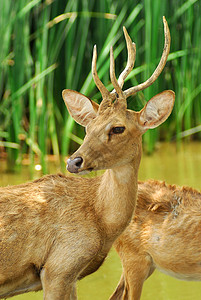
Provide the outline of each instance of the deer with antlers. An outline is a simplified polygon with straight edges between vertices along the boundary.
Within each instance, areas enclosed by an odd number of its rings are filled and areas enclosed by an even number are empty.
[[[170,35],[167,23],[164,17],[165,45],[161,60],[153,75],[144,83],[124,91],[122,89],[124,80],[133,68],[135,57],[135,47],[124,27],[124,33],[128,50],[128,61],[125,69],[117,81],[115,74],[113,50],[110,51],[110,77],[115,91],[109,92],[98,77],[96,67],[97,54],[95,46],[94,49],[92,63],[92,72],[94,80],[103,97],[100,106],[82,94],[71,90],[63,90],[63,98],[69,112],[76,122],[86,127],[86,136],[82,145],[67,161],[67,169],[73,173],[82,173],[94,170],[107,169],[102,176],[93,178],[69,177],[62,175],[48,175],[38,180],[20,185],[1,188],[0,203],[0,298],[4,298],[25,292],[43,289],[45,300],[53,300],[76,299],[76,281],[97,270],[103,262],[116,238],[121,234],[131,220],[136,203],[138,170],[141,156],[141,135],[150,128],[154,128],[164,122],[172,111],[175,96],[173,91],[165,91],[152,98],[139,113],[127,109],[126,99],[130,96],[152,84],[160,74],[166,62],[170,47]]]
[[[138,187],[138,198],[135,213],[130,224],[119,238],[115,241],[114,245],[121,259],[123,267],[123,272],[119,283],[110,300],[139,300],[140,298],[144,281],[157,269],[171,276],[184,280],[201,281],[201,193],[189,187],[178,187],[174,185],[168,185],[163,182],[151,181],[139,182]]]

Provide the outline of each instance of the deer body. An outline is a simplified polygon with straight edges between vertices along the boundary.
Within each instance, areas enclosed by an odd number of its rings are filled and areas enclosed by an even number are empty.
[[[164,67],[170,49],[170,36],[167,23],[164,17],[165,45],[162,57],[156,70],[147,82],[122,92],[124,80],[133,67],[135,55],[135,47],[124,27],[124,32],[128,50],[128,62],[125,70],[121,73],[118,82],[115,76],[113,51],[111,47],[110,76],[115,90],[110,93],[104,86],[97,75],[96,66],[97,53],[95,46],[92,63],[92,72],[94,80],[103,97],[100,106],[82,94],[71,90],[64,90],[62,95],[69,112],[76,122],[86,127],[86,134],[83,144],[67,161],[67,169],[72,173],[85,173],[94,170],[107,169],[102,176],[93,179],[79,178],[71,178],[60,175],[50,175],[30,183],[14,187],[2,188],[0,195],[0,299],[32,290],[43,289],[45,300],[77,300],[75,284],[77,280],[95,271],[101,265],[115,240],[123,231],[131,220],[135,207],[137,191],[137,178],[141,155],[141,144],[142,134],[150,128],[155,128],[166,120],[173,108],[175,96],[173,91],[165,91],[151,98],[140,112],[135,112],[127,109],[126,98],[153,83]]]
[[[121,258],[123,267],[123,273],[118,286],[111,299],[120,300],[120,299],[139,300],[142,288],[144,282],[153,272],[156,269],[176,278],[186,280],[201,281],[201,193],[197,191],[187,187],[182,188],[155,181],[149,181],[147,182],[139,182],[138,189],[138,199],[135,214],[130,224],[119,238],[115,242],[115,247]]]
[[[141,154],[141,135],[135,141],[140,146],[135,151],[134,161],[132,151],[128,164],[117,166],[112,169],[106,170],[103,175],[95,178],[84,178],[66,177],[62,175],[48,175],[36,181],[16,186],[1,188],[0,201],[2,232],[0,236],[0,259],[1,263],[0,274],[0,299],[23,292],[41,289],[41,277],[44,271],[49,273],[49,277],[56,278],[62,269],[66,277],[64,283],[65,285],[69,279],[79,279],[97,270],[103,262],[113,243],[130,221],[134,209],[137,190],[137,175]],[[48,283],[53,286],[53,278]],[[59,295],[58,299],[63,299],[64,295]],[[52,298],[57,299],[56,294],[57,290]]]
[[[66,276],[82,277],[95,271],[102,263],[112,245],[113,241],[121,232],[121,228],[126,226],[132,215],[133,206],[135,201],[130,204],[126,207],[127,200],[126,196],[119,198],[114,194],[115,200],[110,196],[109,201],[101,190],[101,183],[107,179],[107,170],[103,176],[92,179],[66,177],[62,175],[50,175],[26,184],[5,188],[1,188],[0,204],[1,208],[0,253],[0,260],[1,264],[0,273],[0,297],[2,298],[16,294],[20,291],[22,285],[26,291],[41,289],[40,271],[44,268],[52,268],[51,275],[55,272],[60,272],[59,268],[65,270]],[[121,217],[117,213],[116,218],[111,212],[117,210],[110,205],[113,204],[121,207]],[[67,273],[69,265],[78,265],[74,270],[70,270],[70,274]],[[105,209],[108,210],[105,219],[102,218]],[[109,181],[105,181],[112,186],[111,175]],[[82,186],[82,190],[77,188],[78,185]],[[109,212],[112,216],[112,219],[109,218]],[[98,196],[100,201],[96,200]],[[92,266],[89,265],[92,260]],[[85,261],[84,266],[81,265]],[[120,204],[124,201],[123,205]]]

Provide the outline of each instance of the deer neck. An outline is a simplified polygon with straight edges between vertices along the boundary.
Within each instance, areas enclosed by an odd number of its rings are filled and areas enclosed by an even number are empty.
[[[117,237],[126,227],[130,221],[132,217],[135,208],[137,195],[137,188],[138,184],[137,182],[140,159],[141,155],[137,160],[136,160],[131,163],[112,169],[106,170],[102,178],[98,190],[98,196],[99,200],[96,204],[96,209],[102,221],[105,232],[110,235],[112,239]]]

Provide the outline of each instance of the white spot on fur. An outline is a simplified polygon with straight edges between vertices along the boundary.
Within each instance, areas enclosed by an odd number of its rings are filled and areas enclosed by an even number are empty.
[[[105,128],[105,132],[109,132],[111,128],[112,127],[110,123],[108,124],[107,124]]]

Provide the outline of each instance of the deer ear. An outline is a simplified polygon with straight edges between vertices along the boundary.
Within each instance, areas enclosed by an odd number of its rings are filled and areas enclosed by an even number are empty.
[[[172,90],[168,90],[158,94],[149,100],[143,109],[139,112],[138,121],[142,131],[145,131],[149,129],[154,128],[158,126],[164,122],[169,116],[174,106],[175,94]]]
[[[83,126],[87,126],[90,121],[96,117],[99,106],[98,104],[91,100],[87,97],[80,93],[72,90],[66,89],[62,91],[62,96],[66,106],[70,114],[77,123]]]

